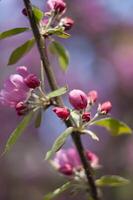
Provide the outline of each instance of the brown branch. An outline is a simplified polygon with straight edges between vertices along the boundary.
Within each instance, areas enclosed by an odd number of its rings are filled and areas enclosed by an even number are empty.
[[[46,45],[45,39],[41,36],[39,29],[37,24],[32,10],[32,6],[30,0],[23,0],[27,11],[29,20],[36,42],[40,56],[42,64],[48,80],[51,90],[56,90],[58,87],[55,76],[49,62],[47,54]],[[72,138],[74,143],[76,147],[81,160],[83,166],[85,171],[86,176],[88,181],[89,187],[89,189],[94,200],[99,200],[98,194],[97,191],[97,187],[96,187],[92,172],[92,170],[90,164],[87,160],[85,154],[85,153],[81,140],[80,135],[78,132],[74,132],[73,134],[72,132]],[[56,97],[57,104],[60,106],[64,106],[62,99],[59,96],[57,99]],[[69,120],[66,122],[65,123],[67,127],[72,126],[73,126],[73,122],[70,120]]]

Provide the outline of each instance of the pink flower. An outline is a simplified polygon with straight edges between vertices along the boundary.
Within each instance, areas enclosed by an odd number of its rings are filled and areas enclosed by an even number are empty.
[[[105,102],[100,105],[99,106],[98,111],[102,114],[106,114],[111,111],[112,107],[112,105],[110,101],[106,101],[108,102]]]
[[[25,82],[25,78],[29,76],[30,74],[25,66],[19,66],[21,67],[17,67],[16,72],[17,70],[18,74],[14,74],[10,75],[6,81],[5,80],[4,87],[5,88],[0,91],[0,102],[5,105],[7,105],[11,107],[16,107],[16,106],[19,102],[23,102],[27,100],[28,97],[31,90],[30,89]]]
[[[56,155],[52,162],[54,167],[61,173],[65,175],[74,175],[76,171],[81,171],[82,169],[82,167],[80,159],[78,154],[75,148],[70,148],[66,150],[62,149],[56,153]],[[86,151],[86,155],[88,160],[89,160],[92,167],[96,167],[94,166],[98,165],[98,161],[99,161],[97,156],[93,153],[89,151]]]
[[[83,122],[87,122],[90,121],[90,113],[89,112],[85,112],[85,114],[84,112],[82,116]]]
[[[98,97],[98,95],[97,91],[93,90],[89,92],[88,95],[88,99],[90,104],[91,104],[95,103]]]
[[[55,107],[54,109],[53,107],[53,110],[59,118],[63,119],[64,120],[68,119],[68,118],[70,115],[70,111],[66,108],[59,107]]]
[[[50,9],[55,11],[59,13],[61,13],[66,10],[66,3],[62,0],[48,0],[48,2],[47,3]]]
[[[69,100],[71,104],[74,108],[78,110],[85,109],[87,106],[87,102],[88,98],[86,94],[82,91],[80,90],[75,89],[71,91],[70,90],[69,96]]]
[[[74,24],[74,20],[70,19],[72,18],[66,17],[64,19],[63,17],[60,21],[59,25],[64,27],[65,32],[66,31],[71,29]]]

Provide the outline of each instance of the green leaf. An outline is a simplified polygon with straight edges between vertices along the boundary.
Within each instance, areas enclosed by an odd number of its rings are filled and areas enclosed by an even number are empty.
[[[26,54],[32,49],[35,43],[35,39],[34,38],[30,40],[29,40],[19,47],[14,50],[10,56],[9,60],[8,65],[10,65],[14,64],[18,61]]]
[[[41,124],[42,118],[42,113],[41,108],[37,113],[37,115],[35,121],[35,128],[39,128]]]
[[[68,90],[67,86],[63,87],[62,87],[54,91],[50,92],[47,96],[48,98],[52,98],[60,96],[66,93]]]
[[[71,37],[71,35],[65,32],[60,31],[56,31],[55,34],[57,36],[64,39],[67,39]]]
[[[28,30],[30,29],[26,27],[22,27],[20,28],[15,28],[10,30],[4,31],[6,32],[1,32],[0,35],[0,40],[2,39],[6,39],[5,38],[13,36],[19,34]]]
[[[125,134],[131,134],[132,132],[131,128],[123,122],[117,120],[113,118],[106,118],[99,120],[95,121],[92,123],[91,124],[91,125],[95,125],[100,126],[105,128],[109,131],[110,131],[113,136],[117,136]]]
[[[70,127],[66,129],[55,141],[51,149],[51,150],[48,151],[45,157],[45,160],[49,160],[53,155],[55,153],[58,151],[59,151],[59,150],[64,144],[69,135],[73,132],[74,128],[72,127]]]
[[[57,197],[62,193],[69,189],[71,185],[71,182],[68,182],[66,183],[52,192],[47,194],[44,198],[43,200],[51,200],[56,197]]]
[[[36,6],[32,6],[33,11],[35,18],[35,19],[37,23],[41,20],[43,19],[44,15],[44,13],[37,7]]]
[[[86,130],[82,130],[81,132],[89,135],[89,137],[90,135],[92,139],[95,140],[99,141],[99,139],[95,133],[90,130],[84,129]]]
[[[11,134],[5,146],[5,149],[3,154],[4,154],[10,151],[13,146],[24,131],[29,124],[32,118],[33,114],[33,112],[30,112],[27,116],[26,115],[17,127]]]
[[[52,53],[56,55],[57,55],[60,67],[63,71],[66,71],[68,67],[69,63],[69,56],[68,52],[59,42],[53,41],[50,45],[49,47],[51,52]]]
[[[113,187],[122,186],[128,184],[129,184],[129,180],[126,179],[122,177],[114,175],[111,176],[107,175],[108,176],[103,176],[99,179],[96,180],[96,185],[100,187],[106,187],[104,186],[109,187]]]

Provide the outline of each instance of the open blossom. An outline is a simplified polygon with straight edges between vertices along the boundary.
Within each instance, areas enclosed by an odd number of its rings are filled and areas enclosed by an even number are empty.
[[[79,156],[75,148],[70,148],[66,150],[62,149],[56,153],[56,155],[52,162],[53,166],[61,173],[65,175],[74,175],[76,171],[79,171],[83,169],[81,163]],[[99,160],[97,156],[93,153],[87,150],[86,152],[86,156],[92,167],[96,168],[98,165]]]
[[[59,13],[61,13],[66,10],[66,3],[62,0],[48,0],[48,2],[47,3],[50,9],[55,11]]]
[[[10,75],[7,80],[6,80],[4,84],[4,88],[0,91],[0,102],[5,105],[7,105],[11,107],[16,107],[16,105],[20,102],[26,101],[29,95],[29,93],[32,87],[29,87],[25,80],[30,74],[25,66],[20,66],[19,68],[18,66],[16,70],[18,73]]]
[[[85,109],[87,106],[88,97],[87,96],[84,92],[80,90],[75,89],[71,91],[70,90],[69,96],[69,100],[71,104],[74,108],[78,110]]]

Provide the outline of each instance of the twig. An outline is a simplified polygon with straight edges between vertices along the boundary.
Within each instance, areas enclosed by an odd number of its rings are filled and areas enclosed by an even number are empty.
[[[58,89],[58,84],[57,84],[55,76],[49,62],[46,47],[46,42],[44,38],[41,35],[37,24],[32,10],[32,6],[30,0],[23,0],[26,8],[27,10],[28,16],[33,33],[36,41],[40,56],[43,67],[50,86],[51,90],[55,90]],[[87,160],[85,154],[85,153],[81,140],[80,135],[78,132],[74,132],[73,134],[72,132],[72,138],[74,143],[76,147],[81,160],[82,164],[84,168],[87,179],[88,180],[89,188],[91,192],[91,196],[92,196],[94,200],[99,200],[98,194],[97,191],[97,187],[96,187],[92,172],[90,164]],[[55,99],[57,100],[56,101],[59,106],[64,106],[62,99],[59,97]],[[72,126],[73,126],[73,122],[70,120],[69,120],[66,122],[65,123],[67,127]]]

